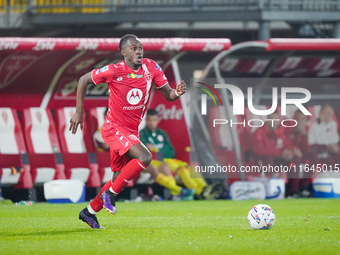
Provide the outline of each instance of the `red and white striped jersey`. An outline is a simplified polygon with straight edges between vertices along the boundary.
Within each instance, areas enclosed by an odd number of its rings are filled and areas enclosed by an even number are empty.
[[[148,106],[151,92],[152,83],[154,83],[158,89],[169,83],[161,67],[153,60],[144,58],[142,66],[138,70],[134,70],[127,66],[124,61],[114,64],[107,65],[100,69],[94,69],[92,72],[92,79],[95,84],[108,83],[109,97],[109,110],[107,114],[106,120],[123,127],[130,132],[138,134],[138,126],[144,115]]]

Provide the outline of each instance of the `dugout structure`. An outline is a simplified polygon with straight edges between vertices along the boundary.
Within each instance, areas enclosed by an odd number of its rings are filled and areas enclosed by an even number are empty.
[[[202,80],[195,80],[191,88],[202,87],[197,81],[203,82],[212,79],[221,84],[227,84],[238,81],[242,78],[249,81],[256,80],[260,82],[256,85],[238,85],[245,96],[245,105],[247,105],[247,87],[253,87],[253,105],[260,109],[266,109],[272,105],[272,94],[273,84],[267,82],[276,80],[282,83],[276,87],[298,87],[302,86],[310,91],[311,99],[305,105],[312,114],[309,118],[309,124],[318,118],[318,112],[322,104],[329,103],[334,107],[336,114],[332,118],[338,122],[340,91],[339,81],[340,73],[340,39],[277,39],[273,38],[265,41],[255,41],[240,43],[217,55],[207,66]],[[191,120],[193,124],[193,136],[203,141],[195,143],[196,150],[200,155],[200,159],[211,159],[201,162],[202,166],[214,162],[223,165],[235,166],[238,170],[242,166],[253,164],[250,148],[250,139],[253,129],[249,127],[221,125],[217,130],[212,128],[211,123],[212,118],[222,118],[233,119],[237,122],[247,121],[252,118],[263,118],[263,116],[253,116],[246,106],[245,115],[239,116],[232,115],[233,104],[231,92],[223,91],[220,95],[224,106],[214,104],[213,100],[208,95],[208,112],[206,116],[201,116],[201,96],[204,92],[195,89],[191,91],[197,100],[192,102],[191,107],[192,111]],[[247,173],[229,173],[222,175],[222,178],[230,178],[231,182],[237,179],[247,179]],[[292,80],[308,80],[304,85],[291,84]],[[291,108],[283,118],[291,118],[295,109]],[[206,147],[213,153],[206,153]]]
[[[122,56],[118,50],[119,38],[105,39],[71,38],[0,38],[0,111],[0,124],[18,139],[7,140],[9,136],[4,136],[0,144],[0,157],[10,159],[9,154],[26,155],[24,162],[18,163],[18,167],[25,167],[24,176],[13,179],[7,184],[3,168],[7,169],[14,163],[2,161],[0,172],[2,185],[26,189],[31,189],[51,179],[70,178],[77,178],[80,174],[86,183],[86,187],[99,188],[106,174],[100,170],[108,161],[95,154],[92,142],[92,135],[102,120],[101,112],[108,103],[107,84],[89,86],[86,94],[84,106],[85,110],[85,127],[82,133],[77,137],[70,137],[67,131],[67,125],[75,107],[77,82],[80,76],[95,68],[99,68],[111,63],[116,63],[122,61]],[[188,52],[218,52],[226,50],[232,45],[229,39],[140,38],[144,48],[144,57],[153,59],[162,67],[172,88],[182,79],[178,62]],[[149,107],[159,111],[161,119],[160,127],[167,132],[176,150],[176,157],[189,162],[189,153],[190,141],[188,133],[188,105],[189,99],[187,95],[172,103],[165,101],[158,91],[153,91]],[[37,163],[33,144],[40,144],[33,139],[38,139],[40,131],[44,133],[46,150],[40,148],[39,153],[56,155],[54,171],[39,172],[33,171],[30,165],[30,156]],[[18,143],[20,139],[20,149],[12,151],[6,151],[6,144]],[[78,155],[82,160],[82,165],[76,164],[74,159]],[[14,122],[9,126],[9,118],[12,113],[15,118],[10,118]],[[76,168],[81,168],[80,172],[72,171]],[[56,136],[58,140],[50,138]],[[54,168],[48,163],[49,168]],[[39,178],[39,183],[35,182]]]

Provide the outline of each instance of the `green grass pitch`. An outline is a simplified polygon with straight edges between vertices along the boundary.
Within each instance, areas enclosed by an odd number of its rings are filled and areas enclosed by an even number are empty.
[[[118,213],[114,216],[102,210],[98,215],[99,222],[106,229],[96,230],[91,229],[85,224],[78,220],[78,212],[88,204],[58,204],[38,203],[31,206],[0,205],[0,254],[78,254],[174,254],[178,255],[187,254],[320,254],[340,254],[340,200],[334,199],[299,199],[295,200],[238,201],[222,200],[214,201],[166,202],[153,202],[131,203],[118,202],[117,207]],[[251,207],[260,203],[270,204],[276,215],[276,222],[270,230],[251,230],[247,221],[247,214]]]

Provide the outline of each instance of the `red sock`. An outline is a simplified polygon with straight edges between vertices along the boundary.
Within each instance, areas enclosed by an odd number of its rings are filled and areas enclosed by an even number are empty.
[[[112,182],[110,179],[102,188],[100,191],[94,199],[90,204],[91,208],[96,212],[99,212],[103,207],[103,203],[101,199],[100,198],[101,194],[106,190],[110,188],[112,184]]]
[[[128,183],[136,177],[139,173],[143,171],[146,167],[140,160],[136,159],[132,159],[122,169],[121,172],[111,186],[112,190],[117,194],[121,192],[128,184]]]

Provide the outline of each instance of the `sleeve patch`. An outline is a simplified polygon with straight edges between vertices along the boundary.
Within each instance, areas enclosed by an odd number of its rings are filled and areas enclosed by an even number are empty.
[[[108,70],[109,68],[109,66],[106,66],[100,69],[101,74],[102,73]]]

